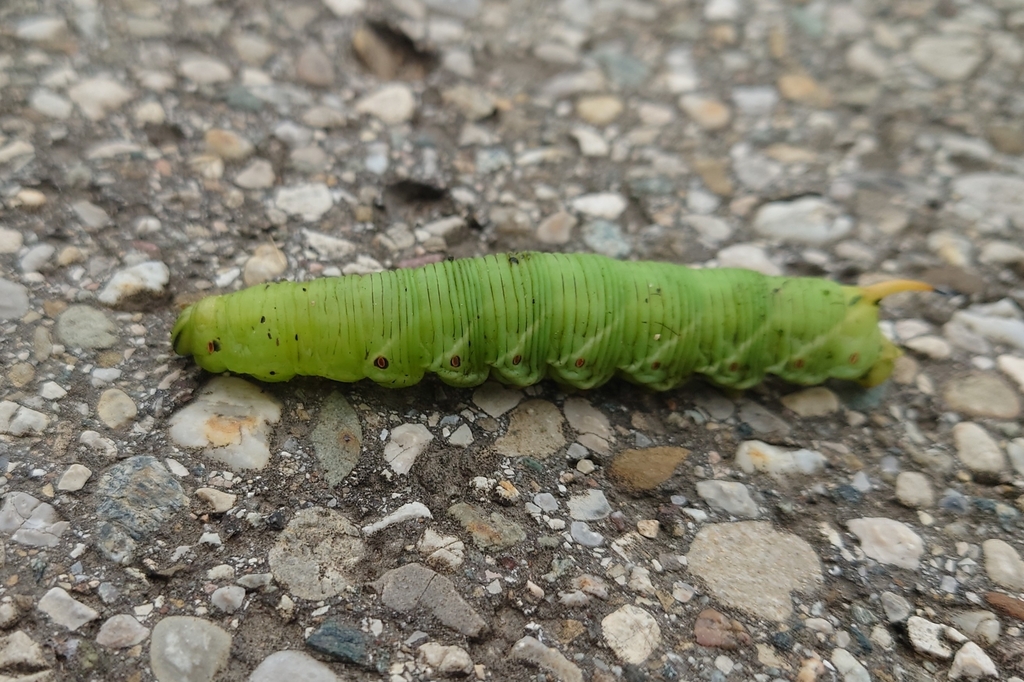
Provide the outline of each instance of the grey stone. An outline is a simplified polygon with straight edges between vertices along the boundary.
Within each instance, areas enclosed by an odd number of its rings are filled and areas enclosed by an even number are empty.
[[[606,518],[612,511],[604,493],[599,490],[591,490],[575,495],[568,500],[567,505],[570,515],[573,519],[581,521],[592,521]]]
[[[473,661],[465,650],[457,646],[447,646],[432,642],[427,642],[417,648],[418,655],[417,659],[420,664],[431,668],[441,675],[449,677],[463,676],[471,674],[474,669]]]
[[[29,98],[29,105],[37,112],[52,119],[64,120],[72,116],[75,110],[75,105],[68,99],[52,91],[45,88],[37,88]]]
[[[948,383],[943,392],[943,397],[950,408],[967,416],[1012,419],[1021,413],[1021,404],[1016,392],[999,377],[989,373],[974,373],[966,376],[955,378]]]
[[[107,349],[117,344],[116,327],[103,311],[86,305],[73,305],[58,316],[57,327],[57,333],[62,342],[69,347],[73,348],[94,349]]]
[[[910,49],[911,58],[918,67],[937,78],[949,81],[961,81],[970,76],[985,58],[985,50],[981,41],[973,35],[942,34],[923,36],[916,40]]]
[[[965,677],[974,680],[985,677],[990,678],[997,678],[1000,674],[995,664],[985,651],[977,644],[973,642],[966,642],[957,652],[948,674],[948,680],[955,680]]]
[[[1024,224],[1024,178],[1013,174],[983,173],[968,173],[955,178],[952,183],[952,190],[963,199],[957,209],[958,213],[969,219],[994,218],[1010,219],[1020,226]]]
[[[357,100],[354,106],[355,112],[372,115],[389,125],[395,125],[409,121],[415,113],[417,104],[415,96],[410,88],[405,83],[393,83],[384,86],[372,93],[368,94]]]
[[[597,547],[603,544],[605,539],[603,535],[597,532],[593,531],[587,523],[582,521],[573,521],[570,525],[570,534],[574,541],[585,547]]]
[[[997,539],[989,539],[982,543],[986,572],[990,580],[997,585],[1006,589],[1016,592],[1024,591],[1024,562],[1014,547],[1005,541]]]
[[[844,682],[871,682],[871,677],[867,669],[864,665],[857,660],[853,655],[843,648],[836,648],[832,653],[831,660],[837,671],[842,677]]]
[[[533,399],[517,406],[510,416],[510,422],[506,434],[495,442],[495,450],[500,454],[513,457],[526,456],[542,459],[549,456],[565,445],[565,438],[562,431],[564,421],[561,413],[556,406],[548,401]]]
[[[792,429],[789,424],[759,404],[751,401],[746,401],[740,407],[738,416],[744,422],[756,433],[766,437],[779,438],[787,436]]]
[[[713,596],[732,607],[775,622],[785,622],[792,614],[792,591],[813,595],[823,583],[821,564],[817,555],[806,541],[796,535],[775,531],[768,522],[743,521],[735,523],[710,524],[701,529],[691,544],[687,559],[691,571],[706,582]]]
[[[513,660],[525,661],[548,672],[561,682],[584,682],[583,674],[579,667],[570,661],[559,651],[542,643],[534,637],[526,636],[515,643],[508,656]]]
[[[118,614],[105,621],[96,637],[96,642],[102,646],[115,649],[126,648],[141,643],[149,636],[149,628],[142,625],[132,616],[127,614]]]
[[[316,222],[334,206],[334,200],[327,186],[322,183],[310,183],[278,188],[275,194],[275,206],[289,215],[301,217],[305,222]]]
[[[919,535],[904,523],[889,518],[859,518],[850,520],[847,524],[850,530],[860,540],[862,549],[867,556],[883,564],[893,565],[912,570],[917,568],[924,549],[923,542]]]
[[[53,587],[39,601],[37,608],[55,622],[72,631],[78,630],[81,626],[99,617],[98,612],[73,598],[63,589],[59,587]]]
[[[904,621],[913,613],[913,605],[903,597],[892,592],[886,591],[880,595],[882,606],[887,618],[890,623],[896,623]]]
[[[245,590],[242,586],[236,585],[217,588],[211,596],[211,604],[216,608],[223,612],[230,614],[236,612],[243,604],[245,596]]]
[[[75,214],[82,223],[85,228],[90,231],[95,231],[108,225],[110,221],[110,217],[104,209],[88,201],[82,200],[72,204],[71,207]]]
[[[320,600],[334,596],[352,585],[351,570],[365,555],[365,547],[357,528],[350,520],[339,512],[319,507],[299,510],[281,533],[269,553],[268,561],[275,579],[295,595],[303,599]]]
[[[996,476],[1006,468],[1006,458],[1000,446],[988,433],[982,426],[972,422],[961,422],[953,427],[953,436],[957,451],[957,457],[970,471],[976,474],[986,476]]]
[[[403,505],[377,522],[362,527],[362,532],[368,537],[392,525],[408,521],[428,518],[432,518],[432,514],[428,508],[422,502],[411,502]]]
[[[294,682],[340,682],[340,678],[326,665],[315,659],[305,652],[292,650],[277,651],[264,659],[250,675],[247,682],[280,682],[284,680],[290,680]]]
[[[610,439],[614,436],[607,416],[599,410],[595,408],[586,400],[579,398],[571,398],[565,401],[563,408],[565,416],[571,427],[580,433],[588,433],[596,435],[606,440]]]
[[[707,480],[696,483],[697,493],[709,506],[718,511],[741,518],[756,518],[760,513],[757,503],[750,497],[749,491],[745,485],[739,482],[716,480]]]
[[[584,242],[595,252],[614,258],[622,258],[630,253],[631,248],[624,235],[621,227],[617,224],[607,220],[594,220],[586,223],[582,229],[582,237]]]
[[[838,206],[825,199],[814,197],[807,197],[796,200],[767,203],[759,209],[754,219],[753,228],[761,235],[787,241],[809,244],[823,244],[843,237],[852,227],[852,222],[842,217]]]
[[[226,64],[218,59],[200,55],[185,57],[179,62],[178,70],[181,75],[201,85],[211,85],[231,80],[233,74],[231,68]]]
[[[496,382],[490,381],[485,383],[475,390],[473,394],[473,401],[476,406],[492,417],[499,417],[518,405],[523,396],[521,391],[508,388]]]
[[[409,473],[416,459],[422,454],[433,439],[433,434],[422,424],[405,423],[398,426],[392,430],[384,450],[384,459],[395,473],[399,475],[404,475]]]
[[[348,401],[339,392],[333,392],[322,402],[317,424],[310,436],[318,458],[325,471],[328,484],[332,486],[337,485],[347,477],[358,462],[363,438],[361,425],[357,414]]]
[[[387,572],[372,585],[380,593],[382,603],[395,610],[404,613],[417,609],[423,609],[430,613],[443,624],[469,637],[480,637],[488,628],[487,624],[459,594],[451,581],[418,563],[411,563]]]
[[[235,179],[235,184],[244,189],[256,190],[259,189],[266,189],[272,187],[276,178],[272,163],[265,159],[258,158],[250,161],[246,167],[239,172]]]
[[[992,646],[999,641],[1001,630],[1001,624],[997,615],[993,612],[981,610],[974,610],[954,614],[952,620],[956,627],[968,637],[979,642],[985,646]]]
[[[79,106],[85,116],[94,121],[101,120],[133,98],[133,92],[111,77],[100,76],[83,80],[71,87],[68,91],[69,98]]]
[[[42,647],[23,631],[18,630],[8,634],[0,635],[0,674],[12,682],[45,682],[53,678]],[[17,677],[8,676],[7,672],[17,676]]]
[[[158,682],[212,682],[228,662],[232,638],[225,630],[207,620],[188,616],[170,616],[159,621],[153,629],[150,646],[150,666]]]
[[[619,659],[628,664],[639,665],[646,661],[661,644],[661,630],[655,618],[643,609],[628,603],[602,619],[601,624],[603,638]]]
[[[934,493],[929,478],[922,473],[906,471],[899,474],[896,480],[896,496],[898,501],[905,506],[912,508],[930,508],[934,503]]]
[[[907,633],[914,648],[920,652],[939,659],[947,659],[952,658],[953,652],[949,645],[950,628],[915,615],[910,617],[907,622]]]
[[[12,541],[34,547],[53,547],[59,544],[61,535],[71,526],[68,522],[59,520],[59,516],[53,506],[43,502],[24,492],[11,492],[4,497],[4,503],[0,513],[0,532],[11,535]]]

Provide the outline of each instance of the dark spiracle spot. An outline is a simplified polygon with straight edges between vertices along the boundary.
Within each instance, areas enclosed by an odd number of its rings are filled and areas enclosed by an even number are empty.
[[[661,365],[660,361],[654,361],[651,365],[651,369],[653,370],[657,370],[659,369]]]
[[[374,361],[374,365],[378,368],[383,370],[388,368],[389,364],[388,360],[383,356],[378,356]]]
[[[581,358],[580,358],[576,360],[575,365],[578,368],[582,368],[585,364],[585,359]]]
[[[455,355],[451,357],[450,363],[452,367],[457,368],[461,365],[461,359],[459,355]]]
[[[515,355],[512,360],[512,364],[516,366],[520,364],[522,360],[522,356],[520,355]]]

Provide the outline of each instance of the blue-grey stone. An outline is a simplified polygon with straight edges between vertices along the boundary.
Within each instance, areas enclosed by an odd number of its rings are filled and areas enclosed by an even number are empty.
[[[134,553],[134,541],[141,541],[165,525],[179,509],[186,505],[188,500],[179,484],[165,467],[156,458],[148,456],[136,456],[117,463],[105,472],[97,484],[96,495],[99,500],[97,515],[102,520],[98,527],[96,540],[98,549],[111,559],[120,563],[130,563]]]
[[[305,644],[315,651],[347,663],[352,663],[366,667],[372,667],[371,659],[368,654],[367,635],[357,628],[346,625],[338,621],[331,620],[325,622],[310,634]]]
[[[583,240],[589,248],[595,252],[614,258],[620,258],[628,255],[631,249],[623,234],[622,228],[617,224],[607,220],[598,219],[588,222],[582,229]]]
[[[476,154],[476,164],[477,172],[483,174],[488,174],[501,169],[511,166],[512,162],[512,158],[508,151],[500,147],[491,147],[478,150]]]
[[[22,285],[0,277],[0,320],[12,319],[16,319],[20,318],[26,314],[29,308],[28,290]]]

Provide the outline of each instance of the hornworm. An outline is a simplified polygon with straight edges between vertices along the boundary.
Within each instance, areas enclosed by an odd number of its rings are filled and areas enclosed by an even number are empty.
[[[261,285],[230,294],[208,297],[183,310],[172,331],[173,348],[211,372],[233,371],[267,381],[285,381],[296,375],[320,376],[349,383],[367,378],[384,385],[401,388],[419,382],[427,371],[456,386],[476,386],[491,377],[509,385],[526,386],[548,377],[579,388],[596,387],[616,376],[660,390],[670,389],[695,373],[726,387],[747,388],[771,374],[797,384],[817,384],[831,377],[875,385],[887,379],[900,352],[878,329],[878,301],[895,292],[932,290],[928,284],[900,279],[864,287],[844,286],[819,278],[774,277],[739,269],[697,270],[667,263],[618,261],[596,255],[525,252],[447,261],[415,269]]]

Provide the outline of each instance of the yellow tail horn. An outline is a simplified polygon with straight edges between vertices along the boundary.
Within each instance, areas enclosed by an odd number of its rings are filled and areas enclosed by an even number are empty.
[[[868,302],[875,303],[888,296],[898,293],[909,291],[933,291],[934,287],[924,282],[912,280],[890,280],[863,287],[862,288],[863,296]]]

